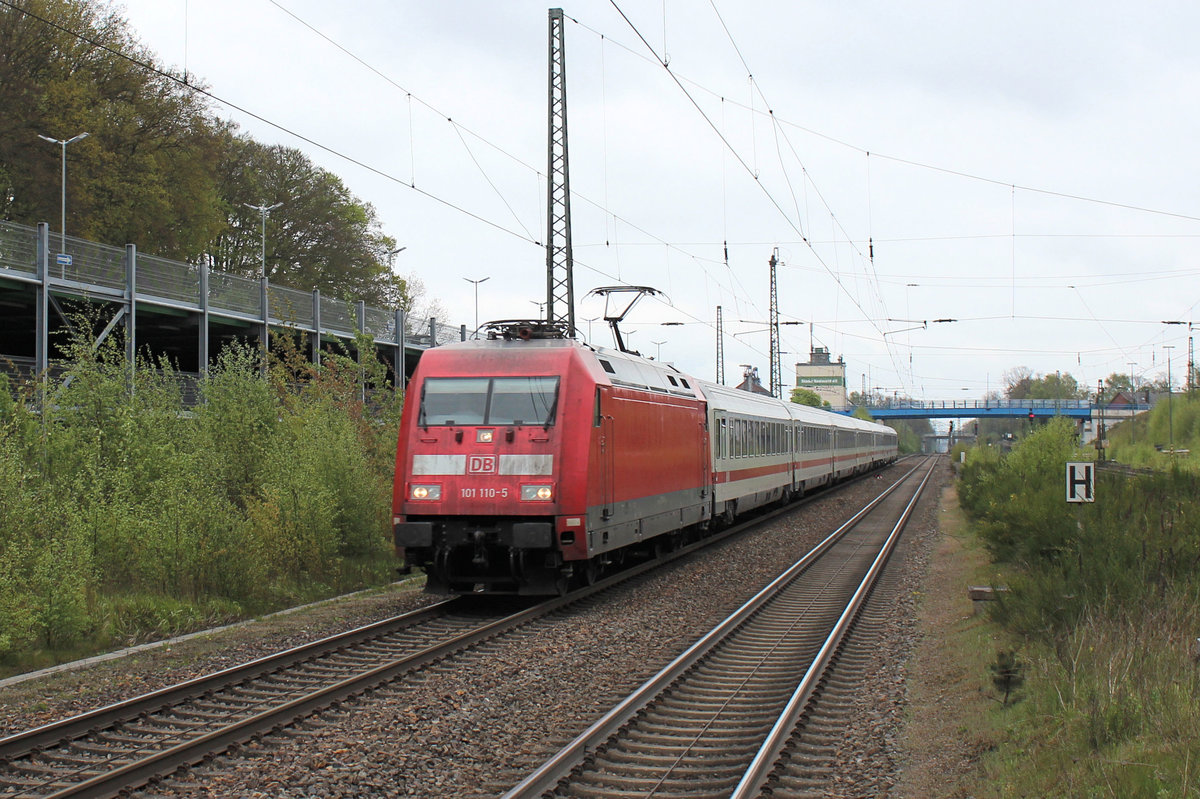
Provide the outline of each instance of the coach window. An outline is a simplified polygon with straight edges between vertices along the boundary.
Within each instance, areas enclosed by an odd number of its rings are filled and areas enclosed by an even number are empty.
[[[602,418],[601,409],[601,392],[599,387],[595,388],[594,401],[593,424],[594,427],[600,427]]]

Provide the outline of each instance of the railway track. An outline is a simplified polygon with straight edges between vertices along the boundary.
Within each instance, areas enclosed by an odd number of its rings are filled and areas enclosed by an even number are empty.
[[[505,795],[505,799],[524,799],[535,796],[608,797],[728,797],[734,790],[751,797],[771,778],[781,751],[794,736],[797,720],[805,713],[845,635],[871,591],[937,459],[916,466],[826,540]]]
[[[0,739],[0,796],[105,796],[144,783],[334,703],[523,622],[524,611],[503,615],[461,598],[440,603],[65,720]]]
[[[574,593],[529,607],[528,600],[457,598],[45,726],[0,739],[0,797],[107,796],[146,785],[246,741],[277,731],[296,721],[418,669],[629,581],[669,560],[685,556],[795,508],[796,504],[745,522],[652,561],[625,570]],[[498,612],[497,604],[514,612]]]

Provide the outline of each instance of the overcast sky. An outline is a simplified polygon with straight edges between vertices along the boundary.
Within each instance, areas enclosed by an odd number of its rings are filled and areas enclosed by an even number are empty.
[[[778,302],[783,326],[783,375],[789,385],[813,342],[846,359],[848,386],[936,400],[980,398],[1012,367],[1068,372],[1089,385],[1115,371],[1150,378],[1165,372],[1168,344],[1177,384],[1186,370],[1188,326],[1163,326],[1162,320],[1200,321],[1200,220],[1194,147],[1200,139],[1199,58],[1194,40],[1200,9],[1190,3],[1016,2],[769,2],[718,0],[586,1],[564,4],[577,317],[584,336],[611,347],[592,288],[621,283],[653,286],[666,298],[643,300],[624,325],[634,347],[705,379],[715,378],[715,308],[724,308],[726,383],[738,383],[744,363],[768,377],[768,258],[779,248]],[[479,279],[479,319],[536,317],[545,292],[545,215],[547,4],[521,0],[437,2],[406,0],[127,0],[123,5],[135,34],[168,65],[186,71],[231,105],[216,109],[261,141],[299,147],[375,207],[386,231],[407,248],[396,260],[397,271],[418,274],[455,323],[474,324],[473,279]]]

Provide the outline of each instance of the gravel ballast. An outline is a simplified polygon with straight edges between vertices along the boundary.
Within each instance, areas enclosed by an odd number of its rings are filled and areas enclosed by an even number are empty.
[[[457,656],[311,719],[298,728],[250,745],[146,791],[153,795],[332,796],[380,795],[438,797],[493,796],[511,786],[776,576],[889,483],[872,477],[814,502],[756,532],[656,572],[654,576],[529,629],[477,647],[475,654]],[[413,591],[393,591],[323,606],[0,690],[0,730],[8,733],[100,706],[435,601]],[[897,782],[894,748],[903,702],[903,666],[912,645],[912,599],[898,603],[895,624],[873,685],[864,689],[861,718],[848,730],[835,767],[841,777],[829,795],[879,795]],[[911,521],[902,558],[915,597],[936,526],[936,500],[949,469],[941,465]],[[884,474],[894,480],[906,467],[897,465]]]

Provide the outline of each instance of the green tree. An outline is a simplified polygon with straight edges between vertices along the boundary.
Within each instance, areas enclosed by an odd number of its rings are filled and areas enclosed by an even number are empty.
[[[793,403],[814,407],[822,407],[824,403],[816,392],[802,387],[792,388],[790,400]]]
[[[930,419],[894,419],[884,423],[896,430],[898,437],[898,445],[900,452],[905,453],[922,452],[924,436],[933,434],[933,427]]]
[[[214,119],[201,97],[172,79],[115,54],[120,52],[163,71],[151,54],[137,42],[122,18],[108,6],[82,0],[19,0],[17,6],[0,9],[0,126],[0,216],[26,224],[59,219],[62,149],[38,136],[66,139],[86,131],[89,136],[68,146],[67,227],[70,234],[118,245],[136,241],[144,250],[168,257],[195,258],[222,224],[211,172],[217,155],[216,134],[224,125]]]
[[[357,299],[388,306],[401,306],[406,287],[404,281],[390,271],[390,256],[396,241],[383,233],[373,207],[358,200],[337,176],[317,166],[301,151],[277,145],[263,145],[245,136],[226,134],[220,168],[220,191],[228,225],[215,240],[210,255],[215,267],[252,276],[259,275],[263,240],[263,220],[260,211],[247,206],[281,204],[265,219],[265,275],[276,283],[303,289],[318,289],[325,295]]]
[[[1070,373],[1060,372],[1044,375],[1037,375],[1024,366],[1011,369],[1004,373],[1005,395],[1008,399],[1082,399],[1088,396],[1087,388],[1080,385]]]
[[[0,218],[30,225],[59,218],[62,149],[37,136],[65,139],[86,131],[90,135],[67,147],[66,224],[70,234],[118,246],[133,242],[145,253],[195,262],[204,259],[213,267],[252,276],[258,274],[262,233],[260,213],[244,205],[283,204],[266,222],[266,274],[277,283],[301,289],[319,289],[326,295],[412,310],[413,282],[391,272],[395,240],[384,234],[373,207],[355,197],[343,182],[296,149],[256,142],[213,114],[205,96],[172,74],[135,38],[122,16],[101,0],[18,0],[0,8],[0,169]]]

